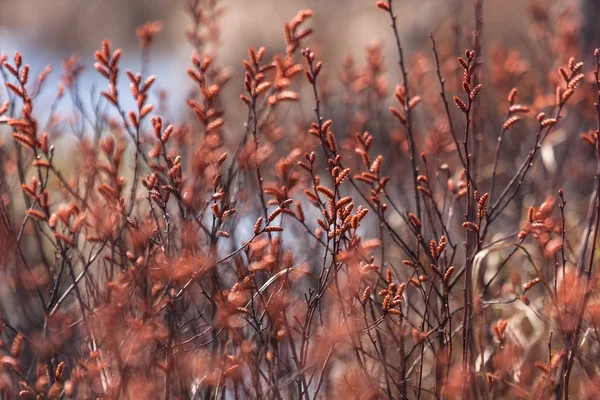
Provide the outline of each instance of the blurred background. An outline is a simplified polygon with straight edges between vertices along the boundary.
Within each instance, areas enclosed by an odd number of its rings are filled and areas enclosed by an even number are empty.
[[[49,82],[55,86],[60,78],[60,62],[71,54],[78,54],[85,68],[83,77],[89,82],[103,83],[99,75],[93,69],[93,51],[99,48],[102,39],[109,38],[115,46],[124,49],[123,67],[137,72],[140,67],[140,48],[135,33],[137,27],[149,21],[163,21],[163,30],[157,35],[151,51],[149,73],[157,74],[159,86],[170,87],[170,106],[177,106],[192,85],[185,75],[192,49],[184,34],[191,23],[184,0],[112,0],[96,1],[74,0],[0,0],[0,52],[10,55],[18,48],[35,73],[49,63],[55,67]],[[387,20],[378,11],[371,0],[226,0],[221,2],[224,12],[221,20],[219,60],[222,65],[231,68],[234,81],[226,89],[229,95],[240,93],[242,81],[241,62],[250,46],[266,45],[268,51],[284,50],[283,24],[304,7],[316,11],[311,26],[318,27],[311,41],[330,74],[338,75],[343,57],[351,53],[356,60],[362,60],[365,46],[379,40],[383,41],[387,65],[392,66],[395,52]],[[468,46],[462,38],[468,35],[474,20],[473,2],[469,0],[403,0],[396,4],[403,44],[409,53],[416,48],[428,49],[422,44],[429,41],[429,31],[440,41],[461,50]],[[589,16],[588,29],[594,29],[599,1],[593,0],[577,1],[525,0],[485,0],[484,5],[484,33],[486,41],[492,40],[527,51],[530,23],[534,9],[560,8],[568,6],[587,10],[581,14]],[[46,92],[47,100],[54,94]],[[399,81],[392,76],[392,84]],[[584,37],[592,37],[589,32]],[[395,68],[391,73],[399,73]]]

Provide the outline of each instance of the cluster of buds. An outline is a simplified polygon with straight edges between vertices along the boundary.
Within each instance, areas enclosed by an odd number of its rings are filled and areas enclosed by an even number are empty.
[[[213,78],[214,83],[210,83],[207,75],[212,63],[212,58],[208,57],[199,58],[195,54],[191,59],[195,69],[188,69],[187,74],[198,86],[202,102],[192,99],[187,100],[188,105],[196,117],[203,125],[207,136],[216,136],[220,137],[220,130],[224,123],[223,112],[216,107],[216,100],[221,91],[222,86],[229,80],[229,74],[222,74]],[[216,139],[214,146],[218,145],[220,141]]]
[[[286,53],[289,57],[299,48],[301,40],[306,38],[314,31],[310,28],[299,30],[299,26],[308,19],[314,15],[311,9],[305,9],[298,12],[296,16],[290,21],[285,23],[284,28],[284,35],[287,46]]]
[[[95,52],[96,63],[94,65],[95,69],[104,77],[109,81],[109,89],[100,93],[114,106],[118,106],[118,96],[117,81],[119,68],[118,66],[122,53],[121,49],[116,49],[112,54],[110,49],[111,45],[109,41],[107,39],[103,40],[101,49]]]
[[[466,172],[463,168],[459,176],[458,181],[452,178],[449,178],[447,184],[448,191],[454,195],[456,199],[460,199],[467,194],[467,183]]]
[[[470,111],[472,102],[480,95],[483,86],[479,84],[473,88],[470,86],[475,69],[475,51],[470,50],[466,50],[465,53],[466,60],[461,57],[457,59],[459,64],[463,69],[463,76],[462,87],[464,91],[468,96],[468,102],[466,103],[457,96],[453,98],[455,104],[463,113],[468,114]]]
[[[559,67],[558,71],[560,76],[564,81],[566,86],[564,89],[557,85],[556,92],[556,105],[562,107],[573,94],[575,90],[584,80],[585,76],[581,71],[584,64],[583,62],[575,62],[575,58],[571,57],[568,62],[567,68]]]
[[[436,241],[432,239],[430,242],[430,251],[432,256],[434,260],[438,260],[438,259],[445,249],[447,244],[446,238],[445,236],[441,236],[439,243],[436,243]]]
[[[407,110],[411,110],[417,106],[421,102],[422,98],[419,96],[415,96],[407,99],[406,94],[406,88],[401,85],[397,85],[394,93],[394,97],[397,102],[401,108],[401,110],[393,106],[389,106],[389,110],[394,117],[403,125],[407,125]]]
[[[559,235],[562,231],[562,223],[551,216],[555,203],[555,199],[550,197],[543,202],[539,208],[531,207],[528,210],[526,223],[518,234],[518,239],[523,240],[531,233],[534,238],[538,241],[546,256],[550,257],[562,248],[562,239],[559,237],[553,237],[553,235]]]
[[[513,88],[509,93],[508,98],[509,107],[507,116],[504,122],[503,126],[503,130],[507,130],[511,128],[518,123],[521,119],[519,114],[528,113],[529,111],[529,107],[524,105],[518,104],[516,102],[518,92],[517,88]]]
[[[146,104],[148,93],[156,79],[153,75],[149,77],[142,83],[142,77],[140,73],[135,74],[127,69],[126,74],[130,82],[130,92],[138,108],[137,114],[131,110],[128,114],[128,117],[132,125],[138,130],[144,117],[145,118],[153,109],[153,104]]]
[[[495,339],[502,344],[504,342],[506,329],[508,325],[508,321],[503,319],[501,319],[497,321],[497,322],[492,328],[493,334]]]
[[[403,283],[399,285],[393,282],[391,271],[388,269],[386,272],[386,282],[388,283],[388,287],[384,289],[379,292],[379,296],[383,296],[384,298],[382,302],[382,309],[384,313],[396,315],[402,315],[401,305],[402,301],[402,297],[407,285]]]
[[[7,81],[5,84],[9,91],[21,100],[23,105],[20,118],[0,117],[0,124],[6,124],[13,129],[12,137],[16,142],[25,147],[35,149],[39,149],[45,154],[49,153],[48,140],[48,135],[45,131],[38,139],[38,125],[36,120],[33,116],[33,103],[26,86],[29,81],[30,69],[29,65],[23,65],[22,57],[19,52],[15,52],[13,65],[6,61],[6,57],[2,55],[0,68],[6,70],[19,83],[17,84]],[[39,167],[49,167],[49,163],[41,158],[37,158],[34,162],[34,166]],[[0,116],[4,114],[8,109],[10,101],[6,101],[0,105]],[[43,72],[38,78],[39,84],[46,78],[47,74]]]

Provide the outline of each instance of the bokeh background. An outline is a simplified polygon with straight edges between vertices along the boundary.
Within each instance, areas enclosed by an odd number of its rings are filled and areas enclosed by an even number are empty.
[[[78,54],[86,69],[83,78],[88,82],[104,84],[93,68],[93,53],[104,38],[109,38],[115,46],[124,50],[122,67],[137,71],[140,67],[140,50],[135,31],[137,27],[149,21],[158,20],[163,22],[165,28],[157,35],[151,51],[149,73],[157,75],[159,85],[169,89],[171,107],[178,107],[192,85],[185,73],[192,49],[183,32],[191,23],[184,0],[48,0],[0,0],[0,52],[11,55],[18,48],[36,72],[49,63],[55,67],[49,81],[52,86],[59,82],[61,61],[72,54]],[[325,70],[331,74],[339,74],[342,59],[349,54],[359,61],[363,58],[365,46],[382,39],[388,64],[393,67],[395,52],[387,22],[369,0],[226,0],[222,2],[225,12],[221,20],[219,62],[232,69],[233,83],[226,86],[226,98],[236,99],[242,85],[241,60],[245,57],[248,47],[264,45],[271,51],[281,51],[285,46],[282,32],[283,24],[304,7],[315,10],[312,26],[318,27],[310,43],[325,63]],[[427,49],[430,31],[440,41],[460,50],[469,45],[465,40],[473,26],[474,13],[472,0],[404,0],[396,5],[403,45],[409,54],[417,48]],[[600,2],[593,0],[554,1],[550,0],[486,0],[484,4],[484,33],[486,42],[492,40],[525,52],[535,50],[530,39],[530,23],[536,8],[551,9],[556,13],[567,7],[580,9],[583,20],[582,40],[592,38]],[[54,93],[47,93],[39,101],[48,101]],[[397,75],[398,69],[394,68],[390,72]]]

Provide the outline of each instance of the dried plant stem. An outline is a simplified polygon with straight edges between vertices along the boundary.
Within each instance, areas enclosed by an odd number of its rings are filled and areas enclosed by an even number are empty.
[[[396,21],[397,17],[393,10],[392,0],[387,0],[387,4],[389,8],[388,13],[391,20],[391,25],[394,35],[399,58],[398,62],[401,70],[403,81],[402,83],[405,91],[404,100],[404,109],[406,120],[405,126],[409,143],[409,147],[414,189],[414,197],[417,217],[421,219],[421,208],[419,200],[418,181],[417,183],[418,172],[416,156],[416,146],[414,138],[412,123],[411,112],[409,105],[410,98],[407,77],[408,73],[405,65],[403,51],[398,30]]]
[[[510,112],[508,112],[505,117],[503,121],[503,126],[501,129],[500,133],[498,136],[496,148],[494,155],[494,158],[492,174],[490,180],[490,186],[488,191],[489,195],[489,202],[491,203],[493,199],[497,169],[500,158],[500,154],[502,146],[505,133],[507,129],[504,126],[505,123],[508,119],[510,115]],[[489,214],[489,208],[488,210],[488,216]]]
[[[475,17],[475,29],[473,30],[474,42],[474,48],[476,56],[474,64],[475,68],[472,85],[475,86],[480,83],[480,76],[482,71],[483,57],[482,46],[483,42],[482,40],[484,19],[483,14],[483,0],[475,0],[473,4]],[[481,108],[483,103],[481,101],[474,104],[472,112],[472,128],[473,132],[472,139],[472,157],[473,181],[477,181],[481,159],[480,155],[483,137],[480,133],[483,129],[484,120],[482,118]],[[477,190],[476,185],[473,190]]]
[[[463,399],[470,398],[469,393],[470,370],[469,355],[471,325],[472,303],[472,295],[473,273],[472,269],[474,256],[473,252],[474,248],[473,243],[473,233],[467,230],[465,234],[465,279],[463,291],[464,299],[463,336],[463,350],[462,361],[464,377],[463,390]],[[468,145],[470,120],[469,116],[471,103],[469,101],[469,110],[466,114],[466,119],[465,136],[463,142],[464,150],[466,157],[466,175],[469,176],[470,172],[470,157]],[[470,221],[473,215],[472,192],[470,181],[467,178],[466,209],[465,220]]]
[[[594,176],[594,187],[593,196],[588,213],[585,230],[585,236],[580,251],[577,264],[578,275],[582,277],[586,285],[588,285],[592,276],[594,261],[594,255],[596,250],[598,233],[600,229],[600,141],[597,136],[595,144],[595,153],[597,161],[597,167]],[[561,372],[564,369],[564,374],[559,375],[559,382],[556,386],[554,392],[554,398],[559,399],[564,388],[564,398],[569,399],[569,390],[570,378],[575,356],[579,349],[579,339],[586,307],[590,298],[590,294],[586,291],[581,298],[581,307],[576,308],[579,310],[578,321],[574,333],[565,334],[563,339],[564,343],[564,349],[567,353],[567,357],[563,361]],[[596,49],[594,53],[596,64],[594,75],[596,86],[596,100],[594,104],[596,111],[596,132],[600,132],[600,50]],[[587,262],[584,261],[590,235],[593,230],[590,254]]]
[[[256,98],[257,97],[253,96],[251,101],[252,101],[250,108],[251,112],[251,122],[249,121],[252,125],[251,133],[252,133],[254,140],[255,147],[254,152],[255,157],[256,171],[257,180],[259,187],[259,196],[261,203],[263,212],[263,216],[267,222],[268,218],[268,210],[266,202],[264,195],[263,180],[261,173],[258,157],[259,140],[258,137],[258,118],[256,108]],[[268,233],[269,238],[271,238],[271,232]]]
[[[533,165],[533,161],[543,142],[556,124],[554,124],[545,128],[540,125],[536,133],[534,145],[520,166],[496,201],[489,207],[488,220],[488,224],[491,224],[511,202],[518,192],[528,172]],[[552,118],[558,120],[564,104],[556,107],[556,110]]]
[[[458,137],[455,131],[451,113],[445,91],[445,81],[441,74],[439,58],[438,52],[436,47],[436,43],[432,33],[430,31],[430,39],[432,43],[432,48],[434,55],[436,66],[436,72],[439,84],[440,84],[440,96],[442,100],[448,121],[449,128],[456,147],[456,152],[464,168],[466,169],[466,162],[462,152]]]

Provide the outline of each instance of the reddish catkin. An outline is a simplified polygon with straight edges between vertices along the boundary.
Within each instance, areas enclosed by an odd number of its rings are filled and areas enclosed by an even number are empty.
[[[51,229],[54,229],[56,226],[59,220],[59,215],[56,213],[52,213],[48,220],[48,224]]]
[[[411,98],[408,103],[408,107],[411,109],[415,108],[421,101],[422,100],[421,96],[415,96]]]
[[[500,319],[493,327],[493,331],[495,339],[500,342],[502,342],[504,338],[505,332],[508,325],[508,321],[503,319]]]
[[[401,299],[407,286],[407,284],[405,283],[401,283],[398,287],[396,291],[395,298],[397,299]]]
[[[33,198],[36,198],[35,188],[33,188],[26,184],[22,184],[21,189],[22,187],[23,192],[24,192],[28,195]]]
[[[233,365],[225,369],[224,374],[225,377],[230,377],[236,375],[239,370],[239,365]],[[240,307],[237,310],[245,314],[249,312],[247,309]]]
[[[87,214],[85,213],[80,213],[75,219],[72,225],[71,230],[73,233],[77,233],[85,223],[86,222]]]
[[[479,232],[479,227],[475,224],[471,222],[467,221],[462,224],[462,227],[472,232],[476,232],[475,233]]]
[[[10,82],[6,82],[6,87],[12,91],[16,96],[20,98],[24,98],[25,96],[24,92],[19,88],[17,86]]]
[[[430,252],[432,256],[435,260],[437,260],[439,256],[439,254],[436,241],[432,239],[430,242]]]
[[[319,205],[320,202],[318,196],[308,189],[305,189],[304,193],[305,195],[311,203],[315,205]]]
[[[393,282],[393,278],[392,271],[389,269],[387,269],[386,272],[386,281],[388,284],[392,284]]]
[[[149,114],[153,109],[153,105],[150,104],[144,105],[140,111],[140,118],[143,118]]]
[[[511,90],[508,95],[507,99],[509,104],[512,105],[515,103],[518,94],[518,90],[516,87],[512,89]]]
[[[24,134],[18,133],[13,133],[12,136],[14,140],[23,146],[28,148],[32,148],[36,145],[34,139]]]
[[[418,230],[421,226],[421,222],[419,218],[417,218],[417,216],[411,213],[409,213],[408,216],[409,219],[414,228]]]
[[[324,122],[323,123],[321,127],[321,132],[324,133],[328,132],[330,129],[333,122],[332,120],[328,120]]]
[[[454,96],[453,100],[455,104],[462,112],[466,113],[469,111],[467,106],[461,99],[456,96]]]
[[[574,88],[568,88],[567,91],[566,89],[562,95],[562,98],[560,99],[558,104],[563,104],[571,97],[574,92]]]
[[[488,201],[489,195],[488,193],[484,193],[486,194],[482,195],[478,202],[478,214],[479,220],[483,220],[486,214]]]
[[[470,84],[465,81],[462,82],[462,87],[464,91],[466,94],[470,94],[471,90]]]
[[[49,168],[51,167],[51,163],[49,161],[41,159],[37,159],[32,162],[32,164],[34,167],[45,168]]]
[[[17,333],[12,343],[10,350],[10,354],[13,358],[18,359],[20,356],[23,350],[24,346],[24,337],[21,333]]]
[[[351,171],[350,168],[345,168],[347,169],[342,170],[339,174],[335,179],[335,182],[336,186],[339,186],[349,175]]]
[[[555,203],[555,199],[551,197],[548,197],[540,206],[535,215],[534,219],[538,220],[539,219],[544,219],[549,216],[554,208]]]
[[[409,280],[409,284],[414,287],[416,288],[420,288],[421,287],[421,283],[418,279],[412,278]]]
[[[369,299],[371,295],[371,292],[372,290],[370,286],[367,286],[364,290],[360,299],[360,301],[362,305],[366,305],[366,304]]]
[[[296,215],[298,219],[300,222],[304,222],[305,220],[305,215],[301,204],[300,201],[296,201],[295,203],[296,209]]]
[[[469,98],[472,102],[473,101],[478,98],[481,92],[483,86],[480,84],[474,88],[470,94]]]
[[[352,202],[352,198],[348,196],[342,198],[335,203],[335,209],[339,209],[343,207]]]
[[[69,245],[73,245],[74,243],[72,238],[68,236],[61,232],[55,232],[54,235],[56,240],[64,243]]]
[[[438,254],[442,254],[445,249],[446,249],[447,241],[446,236],[441,236],[439,242],[437,249]]]
[[[392,294],[388,293],[385,297],[382,303],[382,309],[384,313],[389,311],[393,298]]]
[[[389,110],[392,114],[401,124],[405,124],[406,123],[406,119],[400,110],[395,107],[391,106],[390,105]]]
[[[65,367],[65,362],[63,361],[61,362],[60,362],[55,371],[54,375],[56,380],[59,381],[62,379]]]
[[[555,104],[560,106],[563,102],[563,90],[562,88],[557,86],[556,88],[555,97]]]
[[[569,73],[562,67],[560,67],[559,66],[558,71],[560,75],[566,83],[567,82],[568,82],[570,77]]]
[[[26,212],[26,214],[30,217],[39,221],[46,221],[48,217],[46,215],[43,211],[34,209],[28,209]]]
[[[455,268],[454,266],[450,266],[445,273],[443,278],[444,282],[448,282],[451,278],[455,270]]]
[[[590,132],[580,134],[580,137],[582,140],[593,148],[595,148],[598,135],[594,132],[592,131],[588,131]]]
[[[529,281],[522,285],[523,294],[529,290],[539,283],[540,283],[540,278],[534,278],[534,279]]]
[[[376,3],[376,7],[384,11],[389,12],[390,10],[389,5],[384,1],[377,1]]]
[[[317,185],[315,188],[318,192],[324,195],[330,199],[334,199],[335,195],[333,191],[330,189],[320,185]]]
[[[254,91],[255,96],[256,95],[259,95],[263,93],[272,86],[271,82],[263,82],[259,84],[258,84]]]
[[[382,161],[383,161],[383,157],[380,155],[378,155],[369,168],[370,172],[375,174],[379,173]]]
[[[504,122],[503,127],[504,130],[507,130],[511,128],[518,123],[521,119],[521,117],[517,116],[513,116],[511,117],[510,117]]]
[[[581,62],[578,62],[570,68],[573,73],[578,73],[582,68],[584,66],[584,62],[580,61]]]
[[[335,154],[336,152],[337,154],[337,143],[335,138],[333,134],[329,129],[327,132],[327,141],[329,149]]]
[[[281,208],[277,208],[268,216],[267,223],[269,223],[273,221],[282,211],[282,209]]]
[[[256,221],[254,225],[254,227],[253,231],[255,235],[258,235],[260,233],[263,221],[263,218],[261,217],[259,217]]]
[[[553,239],[547,243],[544,249],[544,254],[548,257],[553,257],[562,247],[562,239],[560,238],[557,238]]]
[[[265,233],[266,232],[281,232],[285,230],[281,227],[277,226],[268,226],[264,228]]]
[[[19,397],[28,398],[35,398],[36,396],[35,392],[32,388],[28,387],[25,383],[25,382],[20,381],[19,384],[21,389],[19,393]]]
[[[378,179],[377,175],[374,174],[369,172],[363,172],[361,175],[362,179],[368,182],[376,182]]]
[[[21,74],[19,78],[19,82],[23,85],[25,85],[28,81],[30,69],[29,65],[25,65],[21,72]]]
[[[528,106],[525,106],[520,104],[516,104],[509,107],[509,112],[514,113],[528,113],[530,110]]]
[[[420,192],[425,196],[428,197],[432,197],[432,192],[428,189],[423,186],[418,186],[417,189]]]
[[[158,191],[154,189],[150,191],[150,196],[152,200],[156,203],[156,205],[162,209],[166,208],[166,204],[163,200],[159,192]],[[219,207],[215,203],[212,208],[213,214],[218,214],[217,210],[215,209],[215,205],[216,206],[217,209]]]

